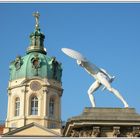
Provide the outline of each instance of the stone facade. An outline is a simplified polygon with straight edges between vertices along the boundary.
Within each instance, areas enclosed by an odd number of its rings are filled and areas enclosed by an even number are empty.
[[[139,137],[140,135],[140,115],[137,114],[133,108],[85,108],[83,113],[81,115],[74,117],[70,118],[67,122],[65,127],[63,131],[63,136],[66,137]]]
[[[8,97],[8,109],[6,123],[6,127],[5,132],[9,131],[10,128],[16,128],[21,127],[30,123],[35,122],[39,124],[48,128],[51,128],[52,126],[56,128],[61,128],[61,99],[62,91],[61,84],[58,82],[52,80],[42,79],[41,79],[37,77],[36,78],[28,79],[22,79],[10,82],[9,81],[9,85],[8,92],[9,90]],[[31,97],[32,97],[35,96],[38,98],[38,115],[31,115]],[[55,99],[55,101],[54,116],[50,116],[49,111],[49,103],[51,98]],[[15,116],[15,100],[17,97],[20,98],[20,111],[18,116]],[[35,90],[31,87],[31,83],[35,81],[38,82],[40,84],[40,88],[39,90]]]

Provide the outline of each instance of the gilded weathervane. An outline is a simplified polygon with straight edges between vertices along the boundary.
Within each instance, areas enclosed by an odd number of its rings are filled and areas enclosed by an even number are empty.
[[[35,16],[35,27],[37,31],[39,28],[39,19],[40,15],[38,11],[34,13],[33,14],[34,18]]]

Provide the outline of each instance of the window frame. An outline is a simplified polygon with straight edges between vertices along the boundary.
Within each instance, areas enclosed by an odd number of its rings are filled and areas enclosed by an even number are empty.
[[[32,96],[30,102],[30,115],[38,115],[38,107],[39,103],[38,98],[37,96]]]
[[[55,101],[54,97],[51,97],[49,101],[49,117],[54,117],[55,115]]]
[[[20,115],[20,99],[21,98],[17,97],[15,99],[15,112],[14,116],[16,117]]]

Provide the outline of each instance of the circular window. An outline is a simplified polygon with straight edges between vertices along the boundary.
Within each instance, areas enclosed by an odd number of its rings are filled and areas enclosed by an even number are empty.
[[[31,90],[36,91],[40,90],[42,86],[41,85],[38,81],[34,81],[32,82],[31,82],[30,86]]]

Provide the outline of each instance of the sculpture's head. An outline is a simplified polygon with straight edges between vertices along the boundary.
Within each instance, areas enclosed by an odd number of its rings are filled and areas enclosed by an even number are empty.
[[[77,63],[79,66],[83,66],[82,61],[77,60]]]

